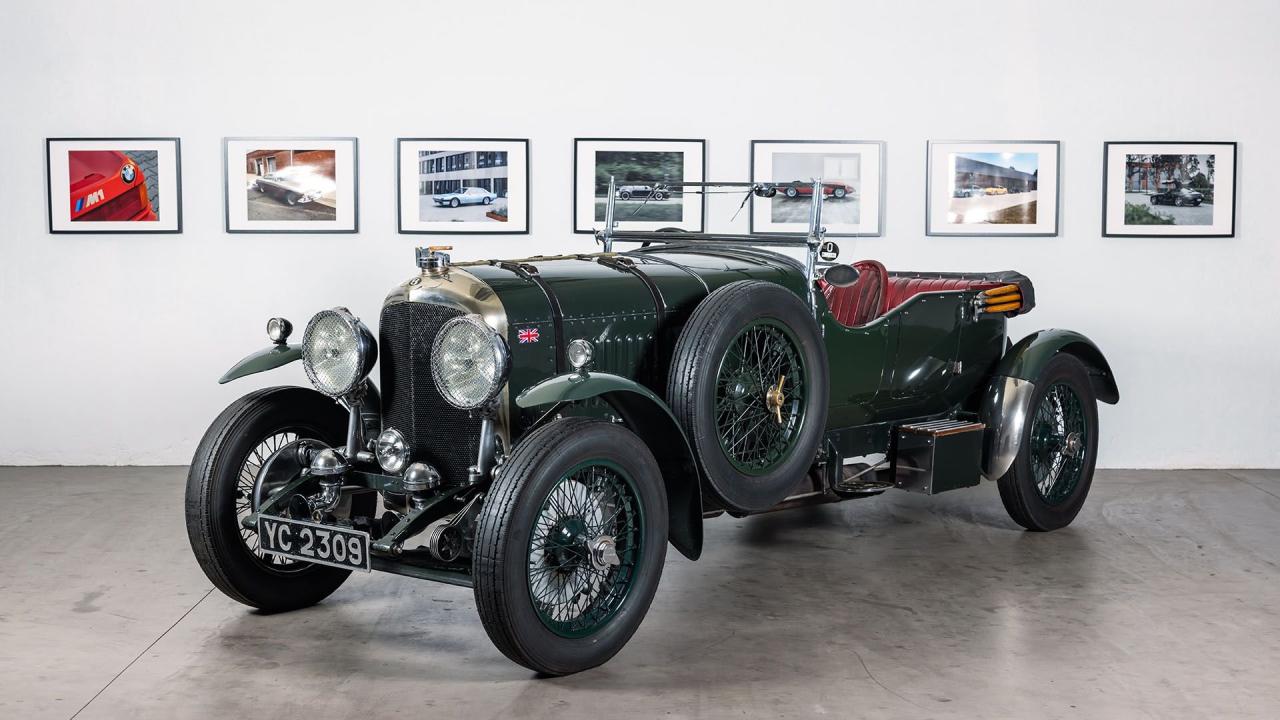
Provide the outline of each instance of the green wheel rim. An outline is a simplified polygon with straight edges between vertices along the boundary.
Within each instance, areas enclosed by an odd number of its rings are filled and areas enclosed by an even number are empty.
[[[754,476],[766,474],[784,462],[794,449],[804,423],[807,369],[798,348],[798,343],[790,328],[773,319],[760,319],[747,326],[731,341],[717,371],[714,401],[715,426],[720,446],[727,459],[740,472]]]
[[[607,625],[624,603],[635,582],[643,552],[645,519],[634,481],[620,465],[606,460],[591,460],[574,466],[557,481],[544,499],[535,520],[528,547],[527,568],[529,595],[539,618],[548,629],[564,638],[588,637]]]
[[[1090,439],[1090,430],[1082,401],[1074,389],[1065,383],[1057,383],[1051,386],[1037,407],[1032,421],[1030,449],[1030,463],[1037,491],[1044,502],[1050,505],[1060,504],[1071,496],[1082,480]]]

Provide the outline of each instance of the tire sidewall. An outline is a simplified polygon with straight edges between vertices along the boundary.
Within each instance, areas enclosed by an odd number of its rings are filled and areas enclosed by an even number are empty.
[[[1039,529],[1055,529],[1064,527],[1072,522],[1082,507],[1090,490],[1096,461],[1099,436],[1097,404],[1085,366],[1072,355],[1060,354],[1049,362],[1035,382],[1036,388],[1031,399],[1028,421],[1022,431],[1018,453],[1014,461],[1014,479],[1019,485],[1019,492],[1025,500],[1025,509]],[[1031,437],[1034,425],[1033,419],[1040,404],[1053,386],[1059,383],[1067,384],[1076,394],[1081,402],[1087,424],[1088,436],[1085,459],[1080,480],[1070,495],[1059,504],[1048,505],[1039,494],[1030,461]]]
[[[650,451],[633,432],[604,421],[581,422],[581,429],[562,440],[522,477],[500,475],[489,497],[501,496],[500,483],[518,484],[500,540],[505,561],[498,569],[500,598],[511,621],[512,640],[535,668],[554,674],[574,672],[602,664],[618,652],[636,630],[647,612],[658,585],[665,557],[668,519],[665,491],[660,470]],[[569,639],[556,634],[543,623],[533,605],[528,578],[528,552],[532,531],[545,499],[567,470],[590,460],[608,460],[625,469],[632,482],[644,514],[644,541],[634,583],[623,603],[605,627],[590,636]],[[486,507],[477,538],[499,530],[494,524],[505,520]],[[542,438],[531,436],[521,444],[536,443]]]
[[[717,329],[709,342],[691,351],[701,353],[699,365],[694,371],[693,441],[701,463],[718,497],[736,512],[752,512],[767,509],[783,499],[805,475],[813,462],[825,428],[829,392],[826,348],[816,324],[804,303],[787,288],[765,281],[738,281],[755,284],[747,300],[716,312]],[[801,359],[807,386],[802,424],[789,456],[769,472],[759,475],[750,475],[736,468],[724,452],[715,423],[715,387],[721,364],[730,345],[747,325],[760,320],[773,321],[783,326]]]

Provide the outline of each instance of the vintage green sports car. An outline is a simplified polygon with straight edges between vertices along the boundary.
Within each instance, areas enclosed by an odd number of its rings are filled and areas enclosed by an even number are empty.
[[[834,264],[838,250],[823,237],[821,179],[812,182],[809,231],[793,235],[742,235],[615,231],[612,190],[599,253],[455,263],[438,247],[418,250],[419,273],[388,293],[376,335],[346,309],[323,310],[309,320],[300,343],[290,343],[290,322],[274,317],[266,327],[273,345],[236,363],[221,383],[301,359],[312,387],[272,387],[236,399],[213,423],[194,454],[186,492],[186,523],[195,555],[214,585],[236,600],[269,612],[308,607],[329,595],[355,570],[377,570],[472,587],[482,624],[498,648],[514,661],[541,673],[560,676],[599,665],[618,652],[639,626],[656,591],[668,542],[691,560],[701,555],[703,519],[726,513],[736,516],[876,495],[890,488],[933,494],[995,480],[1012,519],[1029,530],[1060,529],[1075,518],[1090,488],[1099,436],[1096,401],[1116,403],[1119,393],[1109,365],[1093,342],[1075,331],[1044,329],[1011,344],[1006,338],[1007,318],[1033,309],[1033,284],[1015,272],[980,274],[888,272],[876,261]],[[776,195],[776,184],[717,183],[750,198]],[[802,248],[804,262],[768,249]],[[711,183],[687,183],[682,193],[706,192]],[[380,357],[380,384],[369,377]]]

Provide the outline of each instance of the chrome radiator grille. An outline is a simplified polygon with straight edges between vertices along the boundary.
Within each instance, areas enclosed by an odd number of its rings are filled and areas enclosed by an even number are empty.
[[[432,378],[430,352],[437,332],[449,320],[464,313],[450,306],[415,302],[401,302],[384,307],[380,321],[379,353],[381,366],[381,389],[383,408],[383,426],[397,429],[403,433],[410,447],[412,460],[428,462],[439,471],[445,484],[466,482],[468,469],[475,461],[479,442],[480,420],[450,405],[439,393]]]

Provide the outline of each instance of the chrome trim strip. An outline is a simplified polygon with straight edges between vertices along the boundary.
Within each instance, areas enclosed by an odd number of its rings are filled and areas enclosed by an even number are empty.
[[[984,396],[979,417],[987,426],[983,456],[983,475],[990,480],[995,480],[1007,473],[1018,453],[1023,432],[1029,416],[1031,400],[1035,390],[1035,383],[1017,378],[999,376],[993,378]]]

